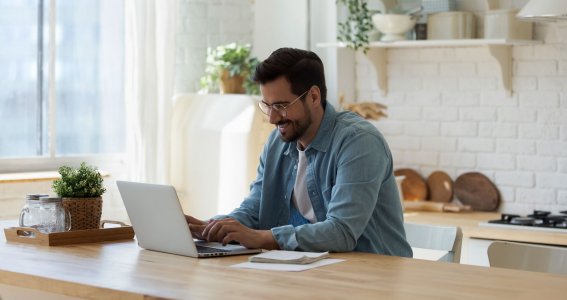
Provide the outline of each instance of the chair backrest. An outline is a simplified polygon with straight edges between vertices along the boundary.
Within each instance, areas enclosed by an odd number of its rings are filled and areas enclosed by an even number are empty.
[[[412,248],[416,248],[446,251],[446,255],[437,260],[439,261],[458,262],[460,261],[460,257],[462,240],[462,232],[459,226],[443,226],[409,223],[404,223],[404,227],[406,232],[406,238]],[[422,258],[416,256],[414,250],[414,258]]]
[[[515,243],[509,242],[497,241],[492,243],[488,248],[488,255],[490,266],[495,267],[507,268],[532,271],[553,273],[567,275],[567,248],[561,247],[555,247],[540,245]]]

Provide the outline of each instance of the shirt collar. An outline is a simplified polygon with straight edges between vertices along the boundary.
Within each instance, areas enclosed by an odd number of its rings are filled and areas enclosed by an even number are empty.
[[[325,112],[323,115],[323,120],[321,120],[321,126],[319,126],[319,129],[313,140],[305,150],[306,151],[311,148],[322,152],[326,152],[332,140],[328,138],[329,133],[333,130],[337,113],[334,106],[327,102],[327,106],[325,108]],[[296,154],[293,157],[297,157],[297,140],[292,142],[288,143],[287,148],[284,153],[284,155]]]
[[[315,137],[306,150],[309,148],[312,148],[322,152],[326,152],[332,140],[329,137],[334,127],[336,116],[336,112],[333,106],[328,102],[327,103],[324,111],[324,115],[319,128]]]
[[[315,137],[305,150],[306,151],[311,148],[322,152],[326,152],[330,144],[331,140],[328,136],[333,129],[337,113],[334,107],[328,102],[327,103],[324,111],[324,115],[319,128]],[[289,143],[284,155],[289,155],[292,153],[297,153],[297,140]]]

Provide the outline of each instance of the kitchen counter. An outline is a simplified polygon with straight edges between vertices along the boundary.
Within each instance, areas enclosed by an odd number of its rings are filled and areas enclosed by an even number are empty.
[[[488,221],[489,220],[500,219],[500,213],[492,212],[462,212],[458,213],[442,212],[431,212],[405,211],[404,216],[406,222],[441,225],[460,226],[463,232],[463,238],[471,238],[493,240],[498,240],[519,242],[567,246],[567,230],[560,232],[534,231],[511,225],[510,229],[479,226],[479,223]]]
[[[481,267],[361,253],[333,253],[330,257],[346,259],[343,262],[302,272],[281,272],[231,268],[230,266],[247,260],[247,256],[199,259],[144,250],[138,247],[135,240],[63,246],[42,246],[5,241],[3,229],[0,234],[0,298],[9,299],[6,288],[12,287],[20,289],[15,298],[26,298],[32,293],[43,292],[49,294],[94,299],[161,299],[165,298],[190,299],[306,299],[373,299],[379,297],[394,299],[530,299],[537,297],[561,300],[567,293],[566,276],[505,269]]]

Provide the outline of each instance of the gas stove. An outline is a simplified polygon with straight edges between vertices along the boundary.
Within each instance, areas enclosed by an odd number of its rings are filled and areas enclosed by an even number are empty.
[[[479,226],[497,227],[511,229],[516,229],[540,231],[562,232],[567,234],[567,211],[562,211],[558,214],[553,214],[548,211],[543,211],[536,210],[531,214],[524,216],[513,214],[502,213],[500,220],[491,220],[487,222],[480,223]]]

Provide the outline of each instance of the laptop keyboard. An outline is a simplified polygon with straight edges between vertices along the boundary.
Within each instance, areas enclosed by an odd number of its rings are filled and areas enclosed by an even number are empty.
[[[232,250],[224,249],[219,249],[210,247],[206,247],[198,245],[196,245],[197,251],[200,253],[217,253],[228,252],[232,252]]]

